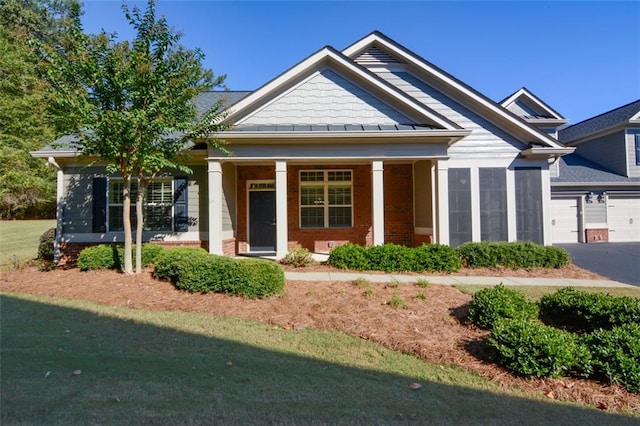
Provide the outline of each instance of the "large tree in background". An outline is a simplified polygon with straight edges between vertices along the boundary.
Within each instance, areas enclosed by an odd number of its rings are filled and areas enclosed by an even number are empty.
[[[80,8],[76,7],[61,44],[54,49],[42,44],[41,56],[48,64],[48,79],[55,92],[54,110],[67,128],[72,129],[77,138],[76,148],[84,155],[108,162],[108,172],[120,174],[123,179],[123,218],[125,242],[124,273],[133,273],[132,256],[131,203],[132,185],[137,179],[137,241],[136,272],[140,271],[140,250],[144,225],[143,205],[147,186],[159,172],[174,169],[191,172],[180,160],[186,141],[223,128],[218,125],[222,107],[217,103],[199,123],[193,99],[199,94],[223,83],[224,76],[214,77],[213,72],[202,67],[203,52],[187,49],[179,44],[180,36],[168,24],[164,17],[156,18],[154,1],[149,1],[145,10],[123,6],[124,14],[137,33],[132,41],[117,41],[117,35],[104,32],[96,35],[84,34],[80,20]]]
[[[52,217],[55,211],[55,171],[41,160],[32,158],[29,153],[52,141],[61,129],[57,129],[47,114],[47,81],[38,73],[37,58],[29,47],[33,40],[53,46],[58,43],[62,28],[71,10],[73,0],[1,0],[0,5],[0,218],[9,219]]]

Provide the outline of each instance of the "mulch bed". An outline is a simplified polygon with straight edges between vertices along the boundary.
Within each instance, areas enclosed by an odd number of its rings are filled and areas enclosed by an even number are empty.
[[[622,387],[572,378],[554,379],[531,379],[515,377],[487,360],[482,340],[488,333],[465,322],[467,305],[471,297],[449,286],[431,285],[426,289],[411,285],[388,285],[376,283],[361,285],[353,283],[288,281],[283,295],[262,300],[253,300],[217,294],[190,294],[176,289],[172,284],[155,280],[148,270],[139,275],[128,276],[112,271],[81,272],[75,269],[41,272],[32,267],[16,271],[3,271],[0,280],[0,290],[63,298],[87,300],[113,306],[122,306],[135,309],[198,312],[221,316],[244,318],[263,322],[294,331],[308,327],[324,330],[336,330],[380,343],[392,349],[414,354],[429,362],[459,365],[505,387],[514,387],[539,393],[549,398],[592,405],[604,410],[640,412],[640,395],[628,393]],[[565,270],[562,276],[568,278],[602,278],[573,266]],[[388,303],[394,294],[406,302],[406,309],[396,309]],[[520,276],[549,276],[535,271],[507,272],[501,275]],[[473,269],[468,275],[497,275],[500,271],[493,270],[481,271]],[[373,294],[365,295],[366,288],[372,288]],[[328,267],[317,265],[308,270]],[[560,274],[562,270],[555,270],[551,274]]]

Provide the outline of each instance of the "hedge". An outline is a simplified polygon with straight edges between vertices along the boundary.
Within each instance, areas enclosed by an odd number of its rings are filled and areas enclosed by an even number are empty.
[[[124,250],[123,246],[115,244],[103,244],[85,248],[80,253],[77,260],[77,266],[81,271],[85,271],[101,269],[121,269],[124,262]],[[165,249],[161,246],[156,244],[147,243],[143,243],[142,248],[142,267],[146,267],[153,263]],[[134,245],[133,255],[135,260],[135,247]]]
[[[538,318],[538,305],[526,299],[523,293],[516,290],[507,288],[501,284],[494,287],[483,289],[475,293],[470,303],[468,317],[471,322],[479,327],[487,329],[492,329],[497,321],[504,319],[519,319],[526,320]]]
[[[567,251],[563,248],[550,246],[544,246],[528,242],[469,242],[463,244],[456,249],[464,265],[473,268],[493,268],[497,267],[516,268],[532,268],[536,267],[551,268],[559,268],[570,263],[571,259]]]
[[[276,264],[267,260],[251,259],[236,259],[222,256],[210,255],[201,249],[167,249],[155,264],[153,275],[157,278],[171,281],[176,287],[189,292],[198,292],[203,293],[214,292],[240,295],[250,298],[261,298],[281,292],[285,285],[284,271]]]

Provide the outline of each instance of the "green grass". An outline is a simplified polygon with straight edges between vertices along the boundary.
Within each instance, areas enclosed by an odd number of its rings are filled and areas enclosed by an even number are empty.
[[[613,425],[636,424],[639,419],[551,401],[540,395],[535,397],[501,389],[495,384],[455,367],[426,364],[417,358],[385,349],[381,345],[335,332],[325,332],[312,329],[293,331],[244,320],[221,318],[203,314],[141,311],[109,307],[86,302],[21,295],[6,294],[0,299],[1,333],[0,421],[3,425],[22,424],[265,424],[391,424],[409,422],[424,424],[540,424]],[[420,390],[409,389],[411,382],[422,383]]]
[[[614,296],[627,296],[636,298],[640,298],[640,288],[624,287],[576,287],[577,290],[594,293],[599,292],[608,293]],[[538,301],[546,294],[554,293],[562,287],[548,286],[507,286],[504,287],[515,289],[521,291],[529,299],[533,301]],[[454,287],[465,293],[473,295],[475,292],[492,286],[482,285],[455,285]]]
[[[23,264],[28,261],[34,259],[37,255],[40,235],[49,228],[53,228],[57,225],[55,220],[28,220],[26,221],[0,221],[0,268],[13,267]]]

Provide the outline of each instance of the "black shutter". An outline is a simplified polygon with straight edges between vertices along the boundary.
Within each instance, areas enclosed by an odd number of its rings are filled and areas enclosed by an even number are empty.
[[[188,212],[188,178],[174,178],[174,187],[175,191],[174,196],[174,232],[187,232],[189,223]]]
[[[94,177],[93,180],[92,207],[92,231],[95,233],[104,233],[107,229],[106,223],[107,219],[107,187],[108,181],[106,177]]]

